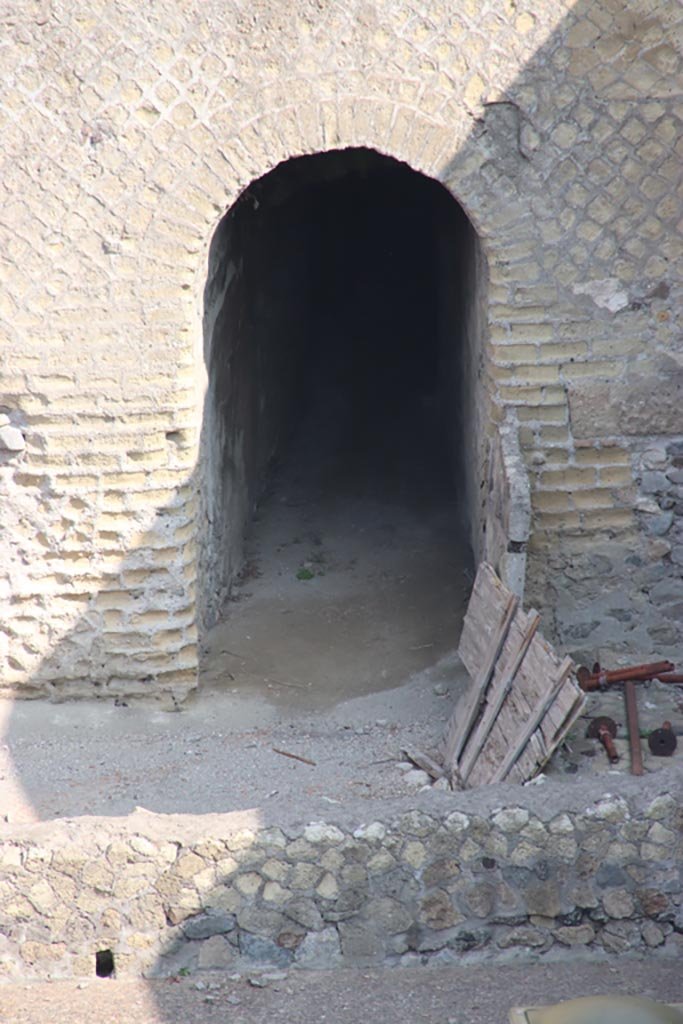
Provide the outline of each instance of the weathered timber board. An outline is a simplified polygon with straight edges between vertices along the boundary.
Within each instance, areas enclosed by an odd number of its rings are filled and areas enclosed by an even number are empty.
[[[479,567],[463,625],[458,652],[465,668],[474,680],[486,659],[487,653],[503,616],[509,593],[491,567],[483,562]]]
[[[550,644],[538,633],[532,641],[496,718],[484,740],[482,722],[488,708],[493,705],[518,652],[525,632],[529,627],[530,615],[517,608],[486,692],[481,714],[459,759],[460,766],[471,764],[468,786],[488,784],[503,761],[515,736],[519,736],[533,711],[552,686],[560,667],[560,659]],[[470,676],[475,679],[485,663],[504,612],[509,593],[490,566],[484,563],[479,568],[468,607],[460,642],[459,654]],[[508,774],[509,781],[524,781],[536,774],[547,761],[583,708],[585,698],[574,678],[569,676]],[[460,722],[473,692],[471,687],[459,703],[456,713]]]
[[[495,728],[501,712],[505,705],[510,688],[514,685],[518,673],[531,643],[540,618],[537,613],[526,614],[518,610],[511,625],[526,620],[525,628],[521,630],[518,643],[508,646],[509,656],[505,660],[501,672],[497,673],[486,695],[486,702],[477,726],[467,744],[459,765],[463,781],[467,783],[476,762],[483,750],[488,744],[491,730]]]
[[[537,644],[535,637],[532,645],[501,710],[469,778],[471,785],[482,785],[490,780],[496,768],[505,758],[511,741],[520,733],[539,700],[547,693],[557,675],[559,664],[551,648],[541,638]],[[558,738],[564,733],[568,717],[574,712],[577,700],[581,701],[581,692],[570,676],[565,682],[534,734],[540,744],[540,751],[552,752],[558,744]],[[536,742],[528,758],[525,750],[520,755],[516,765],[533,767],[539,755]],[[540,758],[544,763],[548,756]]]
[[[484,660],[469,688],[458,703],[454,713],[450,716],[441,749],[443,765],[447,773],[451,773],[457,768],[463,748],[480,715],[483,700],[489,686],[493,672],[510,624],[517,610],[518,602],[516,596],[510,595],[506,603],[502,619],[493,633],[491,641]]]

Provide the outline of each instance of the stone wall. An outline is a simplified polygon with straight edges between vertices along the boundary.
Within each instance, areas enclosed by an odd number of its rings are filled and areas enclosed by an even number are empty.
[[[305,825],[275,826],[260,821],[259,812],[178,819],[138,811],[126,820],[84,819],[3,830],[0,840],[0,978],[87,977],[94,974],[96,952],[110,950],[119,974],[172,974],[182,970],[268,965],[314,967],[442,962],[560,952],[578,948],[596,955],[654,950],[680,957],[683,932],[680,779],[670,770],[655,788],[620,779],[624,796],[600,795],[597,788],[544,786],[542,793],[506,786],[455,797],[432,793],[364,820],[340,811]]]
[[[533,519],[527,577],[530,596],[574,651],[585,645],[604,659],[674,653],[683,529],[677,459],[680,445],[681,339],[673,324],[680,309],[681,125],[681,8],[677,0],[607,0],[434,3],[424,10],[405,0],[335,4],[262,0],[247,7],[211,0],[169,0],[160,8],[20,0],[0,7],[2,250],[5,257],[0,315],[0,497],[3,509],[0,561],[0,684],[5,691],[66,695],[171,691],[181,697],[196,683],[198,487],[197,465],[207,374],[203,359],[202,321],[209,248],[220,219],[250,183],[290,157],[361,145],[396,158],[447,186],[472,221],[488,266],[487,344],[480,372],[490,401],[482,422],[502,421],[507,406],[518,410],[521,446],[531,474]],[[674,462],[644,468],[654,447]]]

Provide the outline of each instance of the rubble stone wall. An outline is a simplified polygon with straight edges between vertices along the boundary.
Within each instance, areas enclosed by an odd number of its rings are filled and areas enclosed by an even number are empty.
[[[677,0],[565,0],[415,4],[408,0],[320,4],[313,0],[263,0],[256,4],[170,0],[150,6],[18,0],[0,5],[0,191],[0,243],[4,258],[0,316],[0,686],[6,691],[68,695],[170,691],[181,697],[196,683],[198,456],[206,375],[202,357],[202,305],[211,239],[224,213],[247,185],[289,157],[354,146],[372,147],[447,185],[479,234],[489,273],[485,356],[480,369],[491,402],[481,419],[490,424],[516,408],[523,454],[531,473],[533,519],[527,573],[528,592],[562,638],[603,658],[673,654],[681,617],[680,580],[683,510],[680,456],[681,335],[673,326],[681,305],[681,7]]]
[[[528,799],[484,810],[445,798],[436,806],[415,807],[363,822],[317,821],[293,828],[234,823],[229,816],[175,819],[138,812],[126,821],[87,819],[28,827],[0,837],[0,979],[94,976],[96,952],[111,950],[117,973],[170,975],[182,970],[268,965],[324,968],[343,965],[402,964],[505,958],[579,949],[601,954],[656,950],[679,957],[683,940],[681,812],[679,799],[651,788],[648,796],[601,797],[578,810],[557,793],[536,810]]]

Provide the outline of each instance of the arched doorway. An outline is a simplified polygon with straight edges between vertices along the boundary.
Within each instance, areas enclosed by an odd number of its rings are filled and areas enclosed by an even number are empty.
[[[485,278],[478,237],[462,208],[442,185],[371,149],[347,149],[287,160],[246,189],[221,221],[212,243],[205,297],[204,330],[208,382],[202,452],[205,528],[200,575],[206,634],[203,680],[232,687],[263,687],[317,704],[401,683],[457,645],[464,590],[463,574],[471,563],[471,517],[478,432],[479,353]]]

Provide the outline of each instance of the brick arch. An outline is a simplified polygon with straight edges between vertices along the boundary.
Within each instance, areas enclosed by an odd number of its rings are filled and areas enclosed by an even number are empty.
[[[198,483],[205,507],[199,522],[224,522],[215,536],[229,535],[230,515],[221,511],[219,475],[213,467],[239,462],[243,453],[232,448],[217,453],[212,438],[220,435],[218,405],[213,394],[214,316],[204,317],[204,289],[222,278],[222,270],[212,276],[209,249],[223,220],[246,188],[267,176],[286,161],[347,149],[368,149],[403,164],[409,171],[442,184],[468,222],[472,257],[470,283],[462,285],[473,298],[466,317],[477,321],[474,327],[461,328],[467,335],[468,354],[461,356],[474,385],[470,392],[482,395],[481,409],[474,410],[478,399],[472,396],[455,415],[470,425],[463,444],[469,466],[466,490],[470,509],[468,524],[475,552],[480,550],[482,523],[478,497],[486,458],[486,435],[493,418],[487,408],[493,397],[484,341],[487,333],[486,291],[487,257],[483,246],[495,236],[495,206],[489,206],[471,162],[453,160],[454,132],[416,110],[386,101],[359,100],[351,103],[348,118],[343,114],[343,102],[336,107],[336,119],[332,124],[321,114],[322,103],[289,109],[291,131],[273,132],[273,115],[263,115],[221,145],[221,160],[232,168],[232,176],[227,180],[220,205],[213,198],[213,208],[220,207],[219,214],[205,222],[204,257],[198,261],[197,292],[200,302],[195,360],[204,376],[203,438],[198,455]],[[236,542],[231,538],[224,548],[200,527],[198,577],[207,580],[204,596],[199,597],[199,619],[204,628],[214,620],[219,601],[204,605],[205,596],[225,594],[240,555]],[[221,548],[229,552],[221,578],[220,552]],[[508,208],[508,225],[516,221]],[[507,196],[508,207],[515,197]],[[238,535],[244,531],[242,518]],[[446,374],[455,373],[451,365]]]
[[[465,212],[487,251],[497,242],[506,245],[507,239],[500,238],[498,212],[505,208],[508,232],[529,214],[510,180],[503,174],[497,175],[495,199],[488,181],[477,172],[484,159],[471,135],[472,120],[463,106],[459,123],[447,123],[427,116],[420,110],[387,97],[370,98],[349,94],[336,99],[290,105],[274,112],[266,112],[244,125],[225,141],[221,140],[214,153],[200,155],[216,182],[225,182],[220,195],[207,193],[205,184],[194,183],[191,172],[187,180],[188,189],[200,189],[210,205],[211,213],[203,222],[200,245],[205,258],[216,227],[244,189],[288,159],[345,148],[366,147],[406,164],[413,170],[442,183]],[[197,272],[202,275],[206,262],[201,260]]]

